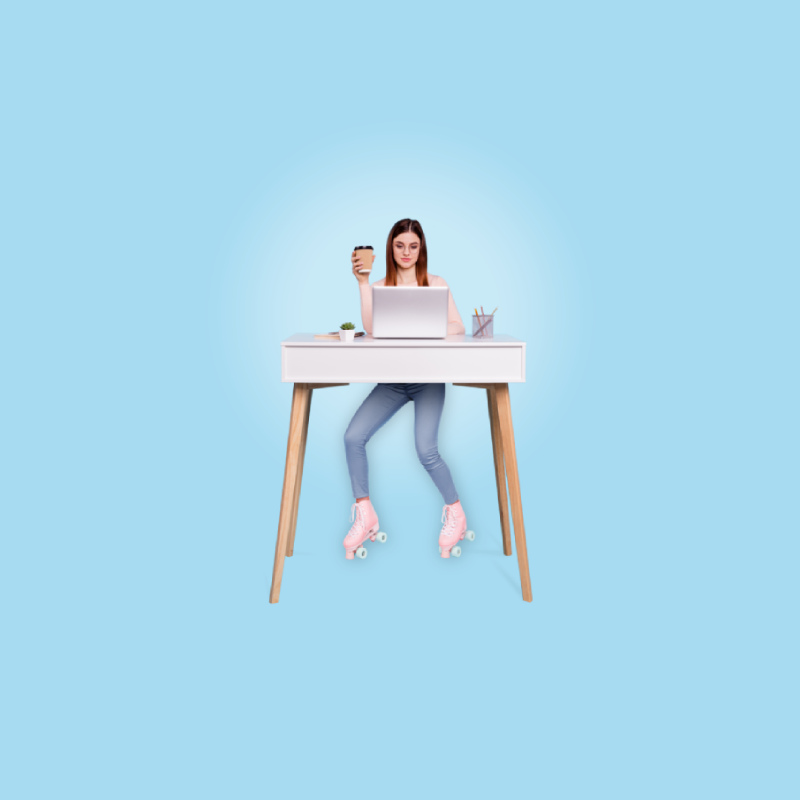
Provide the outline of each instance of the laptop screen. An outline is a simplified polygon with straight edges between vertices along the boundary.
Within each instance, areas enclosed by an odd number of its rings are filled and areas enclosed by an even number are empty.
[[[449,291],[448,287],[397,287],[373,286],[373,338],[445,338],[447,334],[448,304]]]

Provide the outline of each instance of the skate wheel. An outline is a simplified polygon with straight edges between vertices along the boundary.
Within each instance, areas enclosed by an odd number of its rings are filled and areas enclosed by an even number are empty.
[[[387,538],[387,534],[384,532],[379,532],[376,537],[378,541],[382,542],[386,542]]]
[[[472,541],[476,540],[475,539],[475,535],[474,531],[470,530],[468,530],[465,535],[467,540]]]
[[[361,559],[363,559],[367,557],[367,552],[365,548],[364,547],[360,547],[355,551],[355,555]]]
[[[461,556],[461,550],[460,546],[457,545],[452,548],[450,552],[452,556],[457,557]]]

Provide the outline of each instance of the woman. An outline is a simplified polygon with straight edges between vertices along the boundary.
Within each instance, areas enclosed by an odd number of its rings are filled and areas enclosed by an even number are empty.
[[[355,502],[352,508],[353,525],[344,540],[347,559],[353,559],[355,550],[368,538],[373,538],[378,531],[378,517],[369,499],[368,470],[365,446],[374,433],[411,399],[415,406],[415,441],[418,457],[442,495],[445,503],[439,540],[442,558],[449,558],[451,548],[466,533],[466,520],[449,469],[438,452],[438,429],[444,403],[445,383],[427,384],[378,384],[358,409],[349,425],[344,438],[347,460]],[[443,279],[427,273],[427,252],[425,236],[418,220],[404,219],[395,224],[389,234],[386,247],[386,276],[374,285],[382,286],[448,286]],[[372,294],[368,276],[373,263],[365,263],[353,252],[351,257],[353,273],[359,283],[363,327],[368,334],[372,334]],[[448,307],[448,334],[463,334],[465,329],[450,293]]]

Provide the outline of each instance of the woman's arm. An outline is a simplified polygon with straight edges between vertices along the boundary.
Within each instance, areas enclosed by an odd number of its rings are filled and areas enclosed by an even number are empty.
[[[370,251],[360,250],[358,258],[355,250],[351,255],[352,271],[359,284],[361,307],[362,324],[366,333],[372,335],[372,291],[369,282],[369,274],[375,259],[373,254],[369,263],[363,263]],[[377,283],[381,285],[386,281],[383,279]]]
[[[448,334],[465,334],[465,328],[453,299],[452,292],[449,292],[448,297]]]
[[[372,290],[368,281],[359,283],[362,324],[366,334],[372,335]]]
[[[372,335],[372,286],[385,286],[385,278],[382,279],[371,285],[366,281],[359,283],[359,287],[360,295],[362,324],[365,331],[368,335]]]
[[[448,317],[447,334],[465,334],[465,328],[453,298],[452,292],[445,281],[440,276],[434,276],[429,274],[428,276],[430,285],[435,286],[443,286],[448,287]]]

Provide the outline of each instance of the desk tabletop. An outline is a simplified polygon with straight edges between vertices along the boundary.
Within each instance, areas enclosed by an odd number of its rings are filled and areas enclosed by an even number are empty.
[[[444,339],[376,339],[366,335],[351,342],[329,339],[315,339],[313,334],[299,333],[281,341],[282,382],[303,383],[508,383],[525,381],[525,342],[507,335],[496,335],[492,338],[477,339],[465,334],[448,336]]]
[[[490,338],[474,338],[470,335],[462,334],[449,335],[442,339],[410,339],[384,338],[376,339],[369,335],[356,338],[351,343],[333,339],[320,339],[314,338],[314,334],[306,333],[297,333],[281,341],[281,345],[290,347],[315,346],[351,348],[355,346],[360,347],[401,347],[405,348],[430,347],[438,348],[443,347],[524,347],[525,342],[508,335],[500,334]]]

